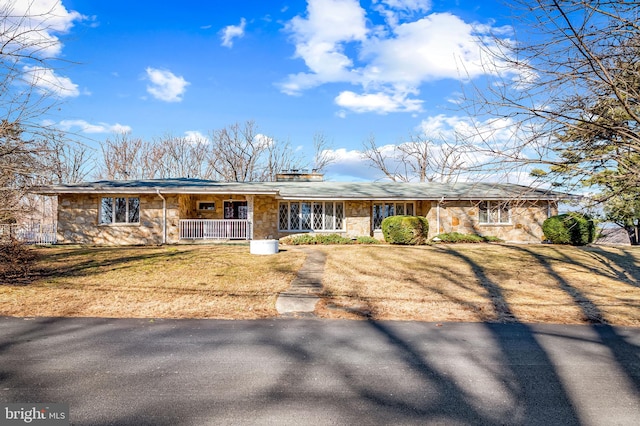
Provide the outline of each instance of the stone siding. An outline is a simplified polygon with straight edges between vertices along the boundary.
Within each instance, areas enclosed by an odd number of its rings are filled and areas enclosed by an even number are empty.
[[[547,201],[513,203],[511,207],[511,222],[507,224],[479,224],[479,210],[478,206],[480,202],[467,201],[447,202],[440,204],[439,213],[439,230],[438,226],[438,202],[433,201],[426,216],[429,222],[430,228],[429,234],[431,238],[440,233],[458,232],[475,234],[483,236],[494,236],[507,241],[533,243],[541,242],[544,238],[542,230],[542,224],[549,214],[553,215],[557,214],[557,206],[554,202],[550,205]]]
[[[118,197],[119,195],[84,194],[66,194],[58,196],[58,243],[109,245],[131,245],[162,244],[163,201],[158,195],[140,195],[140,222],[135,224],[99,224],[99,210],[102,196]],[[179,216],[178,209],[178,196],[165,195],[167,202],[167,243],[175,243],[179,240],[178,229]],[[129,195],[120,195],[122,198]]]
[[[102,194],[65,194],[58,197],[58,241],[62,243],[110,245],[162,244],[163,201],[157,194],[140,195],[140,224],[99,224],[99,210]],[[543,239],[542,224],[549,214],[557,215],[557,204],[544,201],[511,204],[511,223],[492,225],[479,224],[478,202],[463,201],[442,203],[439,208],[440,226],[438,230],[438,201],[415,201],[415,213],[427,217],[430,227],[429,234],[430,238],[442,232],[457,232],[499,237],[506,241],[539,242]],[[204,195],[165,195],[167,228],[166,242],[170,244],[179,243],[179,219],[224,219],[224,200],[248,201],[249,206],[253,205],[253,214],[249,218],[253,220],[253,239],[279,238],[301,232],[279,232],[278,227],[278,201],[274,196]],[[371,226],[372,201],[344,201],[345,217],[344,230],[334,232],[349,237],[372,236],[383,240],[381,231],[372,232]],[[198,201],[215,202],[215,210],[197,210]],[[109,197],[119,197],[110,193]]]
[[[371,229],[372,228],[371,221],[371,201],[345,201],[345,222],[346,236],[350,237],[365,236],[372,236]]]
[[[278,201],[273,196],[254,196],[253,230],[254,235],[254,239],[270,239],[279,238],[282,236],[278,231]]]

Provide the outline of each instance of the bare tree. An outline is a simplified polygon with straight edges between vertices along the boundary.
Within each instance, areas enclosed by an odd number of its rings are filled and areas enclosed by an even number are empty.
[[[533,173],[569,189],[586,184],[605,189],[605,198],[640,185],[640,167],[636,160],[640,152],[640,81],[638,77],[640,57],[640,3],[636,1],[582,0],[516,0],[511,3],[517,15],[518,31],[507,38],[496,37],[487,44],[488,73],[495,77],[466,97],[468,110],[476,117],[488,117],[514,129],[513,138],[506,142],[482,137],[482,150],[496,159],[495,164],[501,167],[508,163],[540,168]]]
[[[287,169],[295,169],[302,168],[303,160],[300,155],[297,155],[288,141],[284,142],[276,140],[270,140],[266,147],[265,153],[260,163],[260,168],[262,172],[259,179],[261,181],[276,181],[276,175]]]
[[[12,222],[16,221],[24,206],[19,203],[21,199],[35,182],[34,170],[39,170],[39,161],[38,157],[39,147],[31,141],[24,139],[22,129],[14,122],[0,121],[0,223]]]
[[[254,121],[249,120],[243,124],[235,123],[219,130],[214,130],[211,134],[209,165],[215,174],[225,181],[242,182],[257,180],[258,175],[257,166],[260,157],[267,147],[267,142],[262,138],[256,138],[257,127]]]
[[[336,157],[333,152],[332,143],[327,138],[325,134],[321,132],[314,133],[313,140],[314,150],[313,169],[317,172],[321,172],[325,171],[327,167],[336,161]]]
[[[411,134],[408,141],[393,145],[378,146],[372,134],[363,144],[362,157],[369,161],[371,167],[380,170],[389,180],[405,182],[413,181],[426,182],[436,181],[441,182],[450,182],[455,181],[464,169],[463,152],[462,147],[444,142],[437,144],[431,139],[423,135]]]
[[[79,142],[68,140],[65,134],[60,132],[49,132],[41,143],[43,148],[41,161],[45,163],[45,175],[40,179],[46,183],[61,184],[72,183],[76,183],[84,181],[91,171],[92,155],[87,146]]]
[[[160,168],[160,177],[165,178],[176,177],[199,178],[205,178],[208,152],[208,141],[203,139],[201,140],[195,140],[183,137],[175,137],[167,134],[166,136],[155,141],[151,150],[155,155],[150,157],[157,157],[158,164]]]
[[[143,175],[143,167],[141,167],[142,150],[144,143],[142,139],[138,138],[132,138],[129,132],[117,134],[101,143],[102,161],[98,168],[98,177],[103,179],[116,180],[141,179],[147,178],[148,176]]]
[[[52,24],[55,17],[51,11],[35,15],[31,7],[35,2],[27,1],[19,3],[11,0],[0,3],[0,198],[0,221],[12,221],[18,219],[24,206],[20,201],[33,185],[37,184],[40,176],[46,169],[42,163],[43,155],[47,148],[38,141],[49,129],[42,119],[53,106],[59,101],[60,81],[54,74],[54,64],[61,61],[56,57],[59,38],[49,36],[50,32],[62,32]]]
[[[283,169],[295,167],[302,163],[302,159],[296,155],[289,142],[281,142],[271,137],[258,133],[255,121],[249,120],[242,124],[236,123],[211,132],[211,141],[208,160],[209,170],[207,175],[221,180],[233,182],[266,181],[275,180],[275,175]]]

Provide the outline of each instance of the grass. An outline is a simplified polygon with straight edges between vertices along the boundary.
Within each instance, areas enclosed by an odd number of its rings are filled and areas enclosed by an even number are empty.
[[[32,269],[37,271],[28,284],[6,282],[0,286],[0,315],[17,316],[67,316],[185,318],[262,318],[276,316],[275,303],[277,293],[286,289],[305,259],[303,253],[288,251],[282,252],[277,256],[250,256],[248,246],[176,246],[166,247],[73,248],[61,247],[35,249],[37,257]]]
[[[543,322],[572,324],[589,323],[607,323],[640,327],[640,248],[596,247],[579,247],[539,245],[461,244],[414,247],[369,246],[337,247],[327,251],[328,257],[324,278],[325,297],[318,313],[326,318],[349,318],[366,317],[380,319],[434,321]]]
[[[312,249],[328,253],[323,279],[324,293],[315,315],[326,318],[364,318],[397,320],[579,323],[605,323],[640,327],[640,247],[579,247],[539,245],[467,244],[439,245],[429,246],[351,245],[343,246],[316,246]],[[178,318],[265,318],[277,316],[275,305],[277,294],[287,288],[304,261],[305,253],[298,248],[288,246],[276,256],[250,256],[248,246],[193,246],[102,248],[62,247],[32,249],[36,256],[29,280],[0,280],[0,316],[68,316]]]

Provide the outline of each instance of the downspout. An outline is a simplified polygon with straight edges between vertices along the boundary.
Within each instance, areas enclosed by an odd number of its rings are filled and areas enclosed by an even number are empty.
[[[436,235],[440,234],[440,205],[444,200],[444,195],[437,203],[437,208],[436,212],[437,220]]]
[[[166,227],[167,229],[166,222],[166,201],[165,197],[161,194],[159,189],[157,189],[157,194],[163,201],[163,215],[162,236],[162,244],[166,244]]]

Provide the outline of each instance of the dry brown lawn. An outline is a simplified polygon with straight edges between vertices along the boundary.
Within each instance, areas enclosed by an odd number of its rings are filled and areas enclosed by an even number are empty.
[[[287,288],[305,259],[301,252],[286,251],[274,256],[257,256],[249,254],[249,247],[245,245],[202,246],[136,247],[96,248],[60,247],[35,249],[37,257],[32,269],[37,273],[27,282],[7,282],[0,284],[0,315],[13,316],[66,316],[172,318],[262,318],[276,316],[275,303],[277,293]]]
[[[333,247],[327,249],[328,257],[324,278],[325,297],[318,313],[326,318],[352,318],[363,317],[379,319],[434,321],[544,322],[559,323],[606,323],[622,325],[640,326],[640,247],[577,247],[534,245],[462,244],[410,247],[381,245],[377,246]]]
[[[323,298],[316,311],[317,316],[327,318],[363,318],[396,320],[585,323],[607,323],[621,325],[640,326],[640,247],[573,247],[537,245],[464,244],[411,247],[381,245],[371,246],[316,246],[328,254],[323,283]],[[0,316],[71,316],[173,318],[264,318],[277,316],[275,305],[277,294],[287,288],[304,261],[305,253],[298,248],[285,246],[276,256],[253,256],[246,245],[209,245],[197,246],[102,248],[62,247],[32,249],[36,255],[29,280],[0,280]]]

